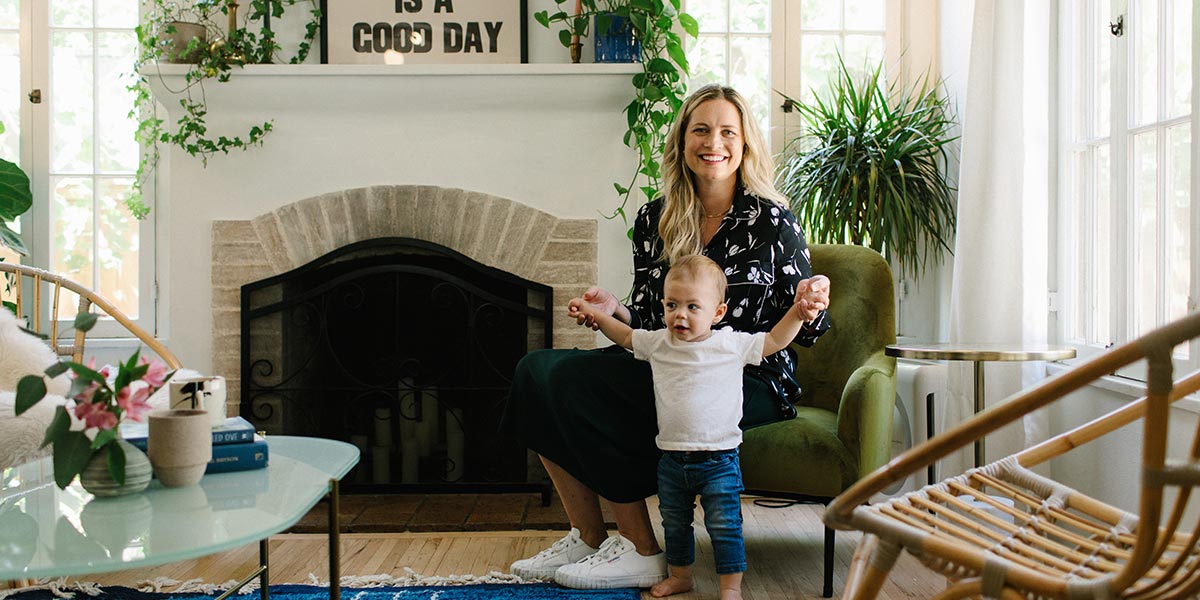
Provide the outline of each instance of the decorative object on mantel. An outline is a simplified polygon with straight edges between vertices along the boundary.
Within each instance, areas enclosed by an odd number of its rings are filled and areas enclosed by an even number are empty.
[[[660,163],[666,133],[686,95],[686,77],[689,73],[689,65],[677,27],[695,39],[698,35],[698,23],[694,18],[680,10],[680,0],[576,0],[574,14],[569,14],[561,8],[568,0],[555,0],[557,12],[539,11],[533,15],[542,26],[550,28],[552,23],[560,23],[564,28],[559,31],[560,41],[566,48],[588,34],[589,23],[595,18],[598,28],[612,26],[617,16],[632,25],[634,40],[639,43],[643,72],[633,77],[635,97],[625,109],[628,127],[624,140],[627,146],[636,150],[639,156],[638,167],[627,183],[615,182],[614,187],[621,199],[619,205],[607,218],[619,217],[626,221],[626,208],[639,177],[645,177],[640,190],[647,201],[659,195],[661,188]]]
[[[98,496],[127,494],[142,491],[149,483],[149,461],[142,452],[120,439],[119,424],[124,417],[138,422],[150,408],[148,398],[173,375],[160,360],[139,360],[140,349],[114,371],[109,367],[93,371],[93,364],[85,365],[68,361],[56,362],[44,370],[45,376],[29,375],[18,381],[14,413],[19,416],[47,396],[46,377],[53,378],[70,370],[73,374],[67,405],[57,406],[41,446],[52,444],[55,483],[64,490],[81,472],[88,471],[80,480],[86,490]],[[87,312],[76,315],[74,328],[86,332],[95,325],[98,316]],[[107,471],[112,481],[103,475]]]
[[[284,60],[270,28],[270,18],[280,18],[287,7],[302,3],[310,6],[304,37],[296,46],[295,54],[284,61],[294,64],[304,61],[317,34],[322,16],[314,0],[251,0],[239,27],[237,0],[146,0],[149,9],[141,25],[136,28],[140,52],[134,67],[135,82],[127,88],[136,96],[132,112],[140,116],[136,136],[143,149],[133,189],[125,204],[135,217],[143,218],[149,211],[142,198],[142,186],[149,180],[159,160],[159,143],[174,144],[192,156],[200,158],[205,165],[211,156],[260,145],[272,126],[270,121],[255,124],[244,134],[231,137],[210,132],[205,121],[208,109],[204,93],[204,80],[229,81],[234,68],[250,63],[270,63]],[[168,125],[156,113],[155,101],[167,101],[153,96],[148,82],[155,65],[161,62],[180,62],[190,64],[181,89],[169,91],[177,95],[183,114],[174,124]],[[249,27],[254,22],[262,23],[257,32]]]
[[[594,16],[595,26],[595,62],[600,63],[631,63],[640,61],[640,44],[633,34],[633,30],[627,19],[611,13],[600,13]]]
[[[527,19],[527,0],[423,0],[357,0],[353,2],[321,0],[321,10],[325,17],[321,35],[321,62],[335,64],[511,64],[528,62],[526,27]]]
[[[14,222],[32,206],[32,193],[28,175],[16,164],[0,158],[0,244],[11,249],[19,254],[24,255],[28,253],[20,234],[8,227],[8,222]],[[5,132],[4,124],[0,121],[0,134]]]
[[[776,176],[776,186],[788,199],[810,242],[865,244],[895,262],[901,275],[920,277],[930,256],[940,263],[942,247],[950,251],[955,229],[954,189],[944,176],[956,117],[940,81],[934,81],[927,75],[908,86],[884,83],[882,62],[861,74],[851,72],[839,56],[839,70],[830,82],[827,94],[805,104],[784,96],[786,106],[799,111],[805,125],[802,134],[789,142]]]

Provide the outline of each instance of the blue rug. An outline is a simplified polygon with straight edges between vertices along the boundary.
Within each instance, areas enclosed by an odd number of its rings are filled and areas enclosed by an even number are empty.
[[[575,590],[548,583],[532,584],[472,584],[456,586],[438,586],[341,588],[341,600],[614,600],[637,600],[641,597],[638,590],[630,588],[607,590]],[[216,598],[217,594],[143,592],[130,588],[116,586],[104,586],[102,595],[94,597],[75,591],[75,600],[204,600]],[[270,591],[271,600],[329,600],[328,588],[322,586],[300,585],[271,585]],[[33,590],[9,595],[4,600],[62,600],[47,590]],[[259,600],[259,592],[232,595],[229,600]]]

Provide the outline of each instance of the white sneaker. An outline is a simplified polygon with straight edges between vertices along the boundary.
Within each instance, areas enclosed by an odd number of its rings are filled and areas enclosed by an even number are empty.
[[[651,556],[644,556],[639,554],[632,542],[620,535],[607,538],[596,553],[572,564],[562,566],[554,573],[554,578],[557,583],[566,587],[581,589],[597,589],[630,587],[647,588],[667,578],[667,565],[663,551]]]
[[[524,579],[551,579],[559,567],[572,563],[596,553],[597,549],[590,546],[583,542],[580,536],[580,531],[576,528],[572,528],[566,536],[556,541],[551,546],[532,557],[516,561],[509,567],[512,573]]]

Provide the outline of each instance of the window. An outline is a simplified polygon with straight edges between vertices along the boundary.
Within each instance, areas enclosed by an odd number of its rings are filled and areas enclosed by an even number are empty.
[[[35,204],[20,225],[32,254],[22,261],[62,274],[98,291],[127,314],[149,328],[153,307],[153,290],[152,249],[144,242],[152,240],[152,220],[136,221],[123,206],[138,165],[139,149],[134,137],[136,122],[128,116],[134,98],[125,88],[132,82],[130,71],[138,50],[134,31],[139,15],[138,0],[0,0],[0,116],[9,132],[0,137],[0,155],[21,165],[31,177]],[[75,307],[64,301],[57,316],[73,319]],[[33,103],[27,96],[34,89],[41,92],[41,103]]]
[[[745,96],[775,152],[782,151],[789,137],[797,133],[798,121],[783,121],[782,100],[776,90],[798,100],[810,100],[814,89],[820,91],[837,67],[837,56],[840,51],[850,69],[859,71],[884,59],[887,42],[887,16],[898,11],[897,0],[711,0],[686,0],[685,10],[699,21],[700,37],[687,49],[692,74],[690,85],[692,89],[708,83],[722,83],[732,86]]]
[[[1124,14],[1110,9],[1107,2],[1072,0],[1061,5],[1060,20],[1059,196],[1058,327],[1061,340],[1081,346],[1081,356],[1111,344],[1127,341],[1196,309],[1198,253],[1196,193],[1196,115],[1192,99],[1200,42],[1192,36],[1197,18],[1191,0],[1142,0],[1129,2]],[[1176,349],[1175,358],[1185,364],[1197,364],[1198,347],[1195,342]],[[1110,29],[1120,18],[1123,30],[1118,37]]]

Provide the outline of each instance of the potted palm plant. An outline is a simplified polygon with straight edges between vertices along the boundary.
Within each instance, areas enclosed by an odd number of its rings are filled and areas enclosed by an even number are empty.
[[[839,68],[826,93],[806,105],[785,96],[785,101],[799,111],[804,125],[801,134],[789,142],[777,173],[776,187],[790,199],[792,209],[812,242],[847,243],[870,246],[896,264],[901,275],[920,277],[931,257],[940,264],[942,249],[950,250],[955,228],[955,191],[946,178],[945,170],[953,139],[954,115],[940,81],[932,82],[927,74],[909,87],[884,83],[882,62],[861,77],[854,75],[839,57]]]

